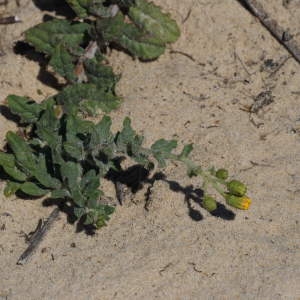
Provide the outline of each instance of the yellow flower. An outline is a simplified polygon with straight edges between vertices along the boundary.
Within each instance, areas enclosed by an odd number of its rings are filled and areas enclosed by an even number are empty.
[[[236,208],[244,210],[248,210],[251,203],[251,199],[247,196],[246,195],[241,197],[229,194],[225,196],[225,197],[227,204],[228,204]]]

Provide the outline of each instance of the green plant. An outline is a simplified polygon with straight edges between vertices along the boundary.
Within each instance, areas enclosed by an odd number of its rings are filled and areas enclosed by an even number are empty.
[[[46,196],[68,203],[77,219],[83,219],[85,223],[94,225],[98,228],[105,225],[115,208],[103,202],[104,193],[100,187],[102,178],[106,177],[111,171],[122,172],[122,160],[129,159],[149,170],[156,164],[164,168],[168,160],[178,161],[186,165],[188,176],[201,176],[203,181],[202,187],[205,193],[202,204],[204,208],[211,212],[217,208],[216,199],[208,194],[211,187],[223,197],[229,205],[242,209],[248,209],[251,200],[245,196],[246,188],[242,183],[235,181],[226,182],[228,175],[226,170],[204,170],[192,161],[189,156],[193,148],[192,144],[185,145],[180,153],[173,152],[177,147],[177,141],[160,139],[147,148],[143,147],[143,136],[138,135],[132,128],[130,118],[125,118],[122,129],[115,134],[111,132],[111,118],[106,115],[97,123],[83,119],[80,112],[94,112],[96,108],[101,108],[105,113],[118,106],[118,101],[114,89],[117,78],[109,67],[102,64],[104,58],[96,41],[99,37],[102,43],[115,42],[142,59],[154,59],[163,52],[167,43],[175,41],[180,34],[175,22],[167,15],[162,13],[158,7],[143,0],[127,1],[111,1],[111,5],[104,7],[104,0],[67,0],[69,4],[84,21],[75,23],[64,20],[55,20],[41,24],[27,31],[26,38],[37,50],[45,52],[50,58],[49,63],[57,73],[65,77],[68,83],[64,89],[56,95],[38,103],[28,98],[12,95],[7,98],[8,106],[11,112],[19,117],[23,130],[24,136],[11,132],[6,133],[7,151],[0,153],[0,166],[7,175],[7,184],[3,193],[7,196],[20,192],[30,196],[39,197]],[[122,11],[126,12],[132,23],[127,22]]]
[[[115,85],[120,77],[113,73],[111,68],[104,64],[105,58],[104,53],[107,46],[113,44],[123,48],[133,56],[143,60],[153,60],[160,56],[165,50],[167,44],[176,41],[180,34],[179,28],[174,20],[167,14],[162,13],[159,7],[144,0],[118,1],[90,0],[66,0],[81,20],[75,19],[71,21],[63,19],[55,19],[38,25],[25,32],[25,40],[36,48],[35,49],[46,54],[49,59],[49,65],[57,74],[65,78],[67,85],[62,91],[53,97],[57,103],[64,105],[67,112],[79,111],[90,114],[94,114],[100,109],[107,113],[119,106],[120,100],[115,93]]]

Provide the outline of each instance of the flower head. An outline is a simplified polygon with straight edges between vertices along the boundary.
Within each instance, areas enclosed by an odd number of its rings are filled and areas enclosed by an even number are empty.
[[[216,173],[216,177],[220,179],[225,180],[228,178],[228,172],[227,170],[222,168],[223,169],[218,169]]]
[[[225,197],[227,204],[236,208],[244,210],[248,210],[250,205],[251,205],[251,199],[247,196],[246,195],[239,197],[241,196],[230,195],[232,194],[227,194]]]
[[[227,183],[227,188],[229,193],[233,195],[241,197],[245,195],[247,190],[247,189],[246,185],[241,182],[237,180],[231,180],[231,181]]]

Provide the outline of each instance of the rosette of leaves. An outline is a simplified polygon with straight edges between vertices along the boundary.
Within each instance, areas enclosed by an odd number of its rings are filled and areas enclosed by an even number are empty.
[[[9,131],[6,136],[8,152],[0,152],[0,166],[9,178],[4,192],[6,196],[21,192],[30,196],[38,197],[45,196],[60,199],[69,203],[73,208],[74,214],[78,219],[84,218],[86,224],[92,224],[98,227],[104,226],[110,215],[114,211],[114,207],[101,202],[101,197],[103,193],[100,188],[101,178],[105,177],[110,170],[121,171],[119,162],[121,157],[129,158],[149,169],[153,167],[155,161],[163,168],[167,159],[175,159],[180,157],[172,153],[177,145],[175,140],[168,141],[161,139],[156,142],[148,149],[143,147],[143,137],[139,135],[132,129],[130,119],[126,118],[123,124],[123,129],[115,134],[111,133],[111,118],[105,115],[101,121],[95,124],[89,121],[80,119],[76,114],[63,114],[60,106],[56,106],[52,99],[38,104],[26,98],[15,96],[8,96],[8,103],[10,110],[15,114],[19,116],[22,123],[31,129],[27,138],[22,137],[15,133]]]

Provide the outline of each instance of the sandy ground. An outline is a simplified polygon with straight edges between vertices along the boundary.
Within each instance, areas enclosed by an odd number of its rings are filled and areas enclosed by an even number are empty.
[[[125,99],[121,109],[111,114],[118,129],[125,115],[131,116],[135,129],[144,133],[148,144],[161,137],[168,138],[177,137],[181,143],[193,142],[196,148],[191,157],[205,167],[227,167],[235,176],[248,183],[253,205],[249,211],[231,211],[221,217],[212,216],[191,200],[188,208],[183,191],[191,184],[198,189],[200,182],[186,178],[183,167],[171,164],[164,171],[169,181],[156,181],[151,191],[152,202],[148,213],[144,208],[146,187],[124,206],[118,208],[108,226],[90,237],[83,232],[76,233],[75,226],[67,222],[66,216],[62,214],[29,264],[17,267],[16,262],[26,245],[21,233],[33,231],[39,218],[46,217],[53,207],[44,208],[39,200],[6,199],[3,195],[4,182],[0,184],[0,299],[217,299],[293,299],[300,300],[300,105],[300,66],[236,0],[157,0],[180,24],[183,36],[158,61],[147,63],[132,60],[125,54],[113,51],[109,58],[116,71],[123,73],[117,90]],[[8,93],[27,95],[39,100],[56,91],[48,85],[50,77],[45,77],[36,59],[29,59],[13,50],[16,42],[22,40],[22,32],[42,20],[44,13],[29,0],[20,0],[20,7],[10,0],[8,6],[0,8],[6,14],[17,13],[24,23],[0,27],[1,51],[5,53],[0,59],[0,100],[2,105]],[[267,10],[300,41],[300,1],[263,1]],[[270,90],[275,101],[251,116],[247,111],[258,94]],[[14,124],[0,114],[0,139],[3,146],[6,131],[16,128]],[[174,52],[183,51],[194,59]],[[108,194],[113,195],[113,189],[108,186]],[[190,17],[185,20],[190,9]]]

